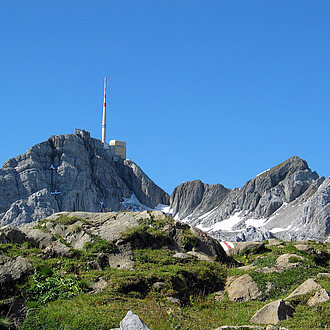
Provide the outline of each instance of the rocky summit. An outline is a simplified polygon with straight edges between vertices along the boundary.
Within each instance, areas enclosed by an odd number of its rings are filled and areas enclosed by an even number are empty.
[[[310,169],[306,161],[295,156],[282,163],[260,174],[248,182],[240,189],[228,189],[221,185],[210,185],[197,181],[186,182],[174,189],[170,199],[170,206],[173,216],[177,219],[199,228],[220,240],[229,241],[260,241],[275,237],[287,240],[300,240],[307,239],[329,241],[330,227],[330,178],[321,177]]]
[[[161,189],[133,162],[129,160],[116,159],[109,148],[105,148],[101,141],[90,137],[89,132],[82,130],[76,130],[77,134],[53,136],[46,141],[38,144],[29,149],[26,153],[7,161],[0,170],[0,225],[12,224],[19,225],[49,216],[55,212],[66,211],[88,211],[92,212],[125,210],[136,206],[147,209],[155,207],[159,204],[169,204],[169,196]]]

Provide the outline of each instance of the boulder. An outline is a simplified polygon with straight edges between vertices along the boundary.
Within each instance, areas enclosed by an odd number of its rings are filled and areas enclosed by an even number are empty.
[[[301,265],[301,262],[290,262],[290,258],[295,258],[301,260],[301,261],[305,259],[304,258],[298,255],[294,254],[283,254],[277,258],[275,265],[277,269],[278,269],[281,271],[293,268],[298,266]]]
[[[120,323],[120,329],[123,330],[150,330],[148,326],[135,314],[131,311],[128,311],[125,317]]]
[[[30,261],[23,257],[19,256],[15,258],[2,258],[0,261],[0,285],[2,286],[6,284],[7,283],[16,281],[20,279],[24,276],[32,272],[33,268],[33,267]]]
[[[325,289],[322,289],[318,291],[307,301],[307,305],[310,306],[314,306],[323,302],[329,301],[330,299],[329,295]]]
[[[267,243],[266,247],[271,246],[278,246],[283,245],[283,241],[282,241],[278,239],[272,238],[274,239],[268,239],[268,245]]]
[[[7,225],[0,228],[0,243],[22,243],[28,240],[26,235],[20,230],[9,225]]]
[[[301,295],[311,292],[315,290],[321,290],[322,288],[322,286],[317,283],[314,279],[308,279],[294,290],[286,299],[288,299]]]
[[[196,252],[200,252],[214,258],[219,261],[223,261],[227,259],[227,255],[226,253],[218,241],[217,241],[206,234],[201,230],[199,228],[195,228],[191,227],[190,230],[196,238],[197,242],[195,249]]]
[[[90,285],[91,293],[94,294],[98,293],[104,290],[104,289],[107,285],[107,280],[106,282],[103,278],[99,278],[98,280],[94,282]]]
[[[300,251],[306,252],[306,253],[310,254],[314,254],[315,252],[314,248],[308,245],[304,244],[295,244],[294,247]]]
[[[274,301],[264,306],[254,314],[250,320],[250,322],[254,323],[263,324],[272,324],[276,325],[279,321],[284,320],[285,320],[293,315],[294,309],[288,304],[281,299],[280,300]]]
[[[212,258],[209,256],[203,253],[194,251],[189,251],[188,250],[187,255],[196,257],[199,261],[200,260],[211,262],[214,262],[214,258]]]
[[[267,274],[275,272],[279,272],[278,269],[277,269],[273,267],[269,268],[271,267],[261,267],[257,269],[254,270],[257,272],[264,273],[262,274]]]
[[[317,276],[317,278],[321,278],[322,280],[322,278],[326,279],[330,279],[330,273],[318,273]]]
[[[260,290],[258,289],[257,285],[253,280],[250,275],[246,274],[233,279],[235,280],[229,279],[229,284],[226,284],[226,288],[228,295],[229,300],[234,301],[245,301],[254,300],[260,298],[262,294]]]
[[[176,253],[172,256],[173,258],[184,259],[190,259],[191,257],[191,256],[185,253],[178,252]]]

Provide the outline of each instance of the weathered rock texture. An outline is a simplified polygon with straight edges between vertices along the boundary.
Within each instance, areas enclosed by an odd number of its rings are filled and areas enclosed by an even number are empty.
[[[293,315],[294,309],[282,300],[277,300],[266,305],[254,314],[250,321],[251,322],[261,324],[277,324],[279,321],[284,320]]]
[[[276,237],[286,240],[299,240],[308,239],[327,240],[330,232],[330,178],[319,177],[317,173],[311,171],[306,162],[295,155],[283,163],[260,174],[248,182],[240,189],[231,190],[219,185],[208,185],[198,181],[186,182],[174,189],[170,199],[171,210],[176,219],[179,219],[192,225],[197,226],[219,240],[238,241],[259,241]]]
[[[254,300],[260,298],[262,294],[258,288],[257,285],[249,274],[245,274],[231,281],[229,285],[227,285],[226,290],[227,291],[229,300],[234,301],[247,301]]]
[[[169,196],[161,189],[133,162],[129,160],[115,160],[110,150],[105,148],[101,141],[90,137],[88,132],[79,130],[76,134],[53,136],[46,141],[32,147],[26,153],[7,161],[0,171],[0,225],[12,224],[19,225],[49,216],[55,212],[66,211],[81,211],[98,212],[102,210],[117,210],[125,209],[125,205],[121,204],[125,198],[129,198],[134,194],[143,205],[153,208],[159,204],[168,204]]]
[[[125,317],[120,323],[120,329],[123,330],[150,330],[148,326],[135,314],[131,311],[128,311]]]
[[[287,297],[288,299],[291,298],[308,293],[315,290],[319,290],[323,289],[321,285],[320,285],[313,279],[308,279],[297,288]]]

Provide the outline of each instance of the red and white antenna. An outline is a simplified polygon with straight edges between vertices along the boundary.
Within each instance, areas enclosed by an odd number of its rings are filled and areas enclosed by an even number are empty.
[[[102,127],[102,142],[105,143],[106,143],[106,82],[107,78],[105,76],[104,81],[104,97],[103,110]]]

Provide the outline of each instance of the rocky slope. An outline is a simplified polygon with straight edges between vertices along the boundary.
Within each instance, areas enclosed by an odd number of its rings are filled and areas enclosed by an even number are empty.
[[[240,189],[231,190],[219,185],[208,185],[198,181],[186,182],[174,189],[170,199],[170,205],[172,213],[175,218],[197,227],[207,232],[217,239],[233,241],[256,240],[262,240],[276,236],[287,240],[291,239],[314,239],[327,240],[330,232],[330,178],[319,177],[317,173],[312,171],[304,160],[294,156],[283,163],[260,174],[248,182]]]
[[[153,208],[159,204],[168,204],[169,196],[161,189],[133,162],[129,160],[115,160],[110,150],[103,147],[101,141],[90,137],[88,132],[78,129],[76,134],[53,136],[46,141],[32,147],[26,153],[7,161],[0,171],[0,225],[12,224],[19,225],[40,219],[59,211],[84,211],[97,212],[101,210],[120,210],[128,208],[130,204],[124,202],[133,197],[147,207]]]
[[[323,329],[327,327],[330,304],[329,244],[311,241],[289,242],[273,239],[262,242],[239,242],[226,254],[219,243],[201,231],[182,223],[159,211],[139,212],[108,212],[102,213],[80,212],[61,212],[44,219],[18,227],[7,225],[0,228],[0,329],[111,329],[119,327],[123,330],[136,329],[138,322],[142,329],[164,329],[224,329],[233,328],[288,329]]]

